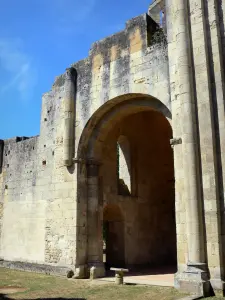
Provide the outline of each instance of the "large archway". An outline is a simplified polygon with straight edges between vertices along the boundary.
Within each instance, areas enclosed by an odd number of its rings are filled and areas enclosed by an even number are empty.
[[[108,101],[112,103],[103,105],[90,120],[82,135],[78,154],[80,161],[78,176],[78,213],[86,208],[87,214],[78,216],[78,224],[83,224],[82,236],[78,236],[83,252],[77,250],[77,259],[78,265],[94,266],[100,270],[98,276],[102,275],[104,271],[103,258],[103,234],[102,230],[104,219],[103,207],[118,207],[123,217],[123,224],[120,228],[121,234],[117,238],[123,245],[123,253],[118,253],[117,262],[123,256],[123,265],[132,269],[149,268],[153,269],[167,265],[173,265],[176,269],[176,235],[173,154],[169,143],[172,136],[172,129],[170,125],[171,114],[167,108],[157,99],[144,95],[131,95],[124,97]],[[115,267],[112,262],[108,262],[109,267]],[[113,245],[118,249],[119,245]]]

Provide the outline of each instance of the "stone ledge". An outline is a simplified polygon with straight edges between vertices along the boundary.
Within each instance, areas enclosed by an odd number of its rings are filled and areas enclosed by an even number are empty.
[[[74,269],[74,268],[72,265],[70,269],[70,267],[56,266],[44,264],[33,263],[16,261],[12,261],[0,260],[0,267],[2,267],[17,270],[33,272],[37,273],[41,273],[49,275],[66,276],[68,272]]]

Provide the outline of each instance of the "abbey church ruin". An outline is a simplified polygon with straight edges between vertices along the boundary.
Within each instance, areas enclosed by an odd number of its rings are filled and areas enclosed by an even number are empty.
[[[43,95],[40,134],[34,138],[18,137],[0,141],[0,265],[13,268],[65,275],[72,274],[75,279],[89,277],[91,269],[96,277],[103,277],[109,267],[126,267],[132,269],[152,268],[172,266],[174,270],[174,286],[183,290],[207,295],[213,290],[224,290],[225,268],[225,113],[225,1],[217,0],[155,0],[150,6],[148,12],[126,22],[125,29],[92,45],[87,58],[71,65],[63,74],[57,77],[50,91]]]

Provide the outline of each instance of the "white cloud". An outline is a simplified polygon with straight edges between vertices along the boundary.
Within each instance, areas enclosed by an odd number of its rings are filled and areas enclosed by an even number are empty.
[[[20,39],[0,39],[0,70],[1,72],[7,80],[5,82],[1,78],[1,83],[0,92],[1,96],[11,90],[18,94],[17,98],[23,101],[27,101],[32,97],[33,91],[37,81],[37,71],[33,65],[30,57],[23,51],[22,42]]]

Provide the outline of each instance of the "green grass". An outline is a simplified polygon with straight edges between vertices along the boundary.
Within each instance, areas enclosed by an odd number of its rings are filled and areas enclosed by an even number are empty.
[[[136,300],[170,300],[179,299],[183,297],[178,291],[172,288],[141,286],[129,285],[117,286],[113,283],[106,283],[101,281],[79,280],[68,279],[60,277],[46,275],[12,270],[3,268],[0,268],[0,287],[13,286],[22,287],[27,289],[27,291],[3,296],[0,296],[0,299],[25,299],[70,299],[95,300],[99,299],[104,300],[125,300],[123,299]]]
[[[213,297],[206,298],[204,299],[213,300],[224,300],[225,298],[222,296],[217,296]]]
[[[223,299],[224,300],[225,299],[222,295],[222,292],[218,291],[216,292],[216,296],[212,297],[205,298],[203,299],[214,300],[222,300]]]

